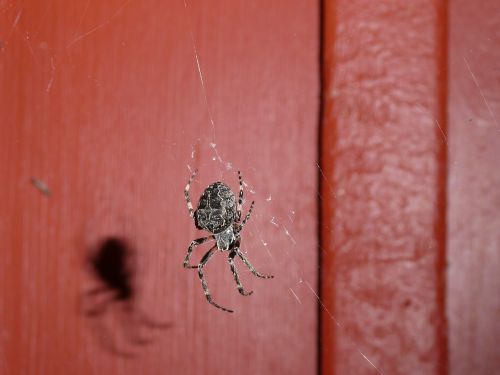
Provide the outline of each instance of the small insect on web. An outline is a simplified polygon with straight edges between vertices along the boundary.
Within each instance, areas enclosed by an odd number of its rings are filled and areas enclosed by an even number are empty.
[[[238,203],[234,194],[228,186],[221,182],[214,182],[206,188],[201,196],[196,210],[194,210],[189,194],[191,183],[197,173],[196,169],[191,176],[185,188],[184,193],[190,217],[194,219],[195,225],[198,229],[209,231],[211,235],[194,240],[190,244],[183,264],[184,268],[197,268],[205,296],[208,302],[221,310],[232,313],[234,311],[221,306],[214,301],[209,291],[203,272],[203,268],[217,251],[229,252],[228,259],[239,293],[245,296],[251,295],[253,291],[245,291],[240,281],[239,275],[233,259],[238,256],[248,268],[252,274],[260,278],[273,278],[274,276],[260,274],[253,266],[242,252],[240,248],[241,240],[240,234],[251,215],[255,203],[253,200],[245,218],[241,222],[241,213],[243,201],[243,183],[241,174],[238,170],[239,188]],[[209,249],[198,265],[190,265],[189,261],[194,248],[210,240],[215,240],[216,244]]]

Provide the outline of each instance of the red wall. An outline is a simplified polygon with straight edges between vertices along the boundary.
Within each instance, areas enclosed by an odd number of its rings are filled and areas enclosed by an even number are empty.
[[[448,192],[448,231],[449,235],[447,288],[450,350],[450,372],[457,375],[476,374],[480,375],[495,374],[500,371],[500,325],[498,321],[500,310],[500,180],[499,166],[500,154],[500,49],[500,2],[492,0],[485,0],[477,4],[467,1],[455,1],[450,3],[449,76],[449,169]]]
[[[299,280],[315,285],[317,277],[316,135],[319,82],[318,68],[319,8],[300,1],[185,1],[170,1],[22,1],[0,2],[0,177],[0,252],[0,374],[130,374],[313,373],[316,369],[317,314],[315,297]],[[246,210],[251,200],[256,200],[255,212],[243,233],[243,249],[259,271],[276,275],[274,280],[256,279],[238,263],[244,285],[255,292],[251,297],[239,296],[225,254],[218,254],[205,271],[215,301],[236,311],[232,316],[207,304],[196,271],[181,267],[190,240],[202,236],[188,216],[183,191],[192,167],[201,171],[191,191],[195,200],[210,182],[221,179],[237,190],[237,169],[241,170],[246,183]],[[116,304],[94,319],[82,313],[107,298],[103,295],[91,300],[84,293],[99,285],[87,262],[88,252],[107,236],[121,236],[134,246],[136,264],[134,309],[141,310],[156,321],[171,324],[166,330],[143,327],[136,316],[121,311]],[[48,197],[32,185],[31,176],[43,181],[52,191]],[[138,335],[153,342],[139,344],[131,341]],[[193,258],[198,261],[204,252],[198,250]]]
[[[500,186],[498,164],[500,159],[499,92],[499,5],[497,1],[383,1],[324,1],[324,60],[321,194],[323,198],[321,218],[322,274],[321,342],[320,351],[322,374],[494,374],[500,367],[498,312],[500,308],[499,237]]]
[[[324,12],[324,109],[322,142],[323,170],[321,193],[325,199],[321,218],[322,252],[322,295],[326,308],[321,311],[323,329],[321,350],[323,373],[350,374],[437,374],[446,372],[446,356],[444,294],[446,145],[443,139],[446,128],[445,103],[446,79],[446,4],[442,1],[405,1],[379,2],[378,1],[326,1]]]

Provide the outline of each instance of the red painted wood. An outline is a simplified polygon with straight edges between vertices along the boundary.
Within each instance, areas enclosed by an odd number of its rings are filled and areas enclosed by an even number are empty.
[[[322,252],[322,295],[324,307],[321,311],[322,327],[322,374],[443,374],[447,372],[446,355],[444,300],[445,202],[444,198],[446,150],[445,92],[446,84],[446,2],[437,0],[375,2],[358,0],[324,2],[324,112],[322,136],[322,166],[321,193],[323,199],[321,220]]]
[[[29,1],[0,2],[0,250],[0,374],[226,374],[308,374],[316,372],[317,300],[306,284],[314,286],[317,275],[316,146],[317,142],[319,9],[302,1],[116,1]],[[220,178],[237,189],[236,169],[241,169],[246,183],[246,201],[256,200],[255,212],[243,233],[243,247],[258,270],[275,274],[275,280],[259,280],[240,267],[243,283],[255,293],[246,299],[238,294],[225,256],[220,254],[206,267],[209,285],[216,301],[237,311],[231,315],[213,308],[204,298],[196,271],[181,268],[189,241],[201,236],[188,216],[183,194],[190,167],[201,170],[192,190],[194,200],[208,184]],[[171,323],[170,329],[147,329],[114,307],[92,320],[82,313],[90,303],[83,293],[98,285],[85,260],[99,241],[109,235],[123,236],[136,250],[136,306],[155,320]],[[136,331],[153,342],[136,346],[128,336]],[[109,350],[110,344],[135,356],[128,359]],[[37,179],[39,190],[30,182],[31,176]],[[42,183],[51,191],[46,195]],[[203,256],[200,249],[193,258]]]
[[[500,158],[500,64],[500,2],[493,0],[476,3],[465,1],[450,1],[450,26],[449,113],[449,139],[448,226],[449,239],[448,256],[448,304],[450,352],[450,373],[458,375],[472,374],[481,375],[500,373],[500,326],[498,322],[500,313],[500,190],[500,177],[498,166]]]

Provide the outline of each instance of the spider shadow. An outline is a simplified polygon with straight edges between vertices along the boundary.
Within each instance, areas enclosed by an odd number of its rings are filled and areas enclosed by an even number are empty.
[[[116,355],[124,357],[135,357],[136,350],[126,350],[120,347],[125,346],[131,346],[135,349],[153,343],[153,339],[144,337],[144,333],[152,334],[152,330],[169,329],[172,323],[164,322],[158,322],[148,317],[146,313],[137,306],[137,293],[135,282],[136,269],[135,265],[136,253],[132,246],[121,238],[113,237],[107,237],[101,241],[97,248],[90,250],[87,262],[91,272],[99,286],[85,292],[83,296],[84,306],[88,305],[91,307],[84,307],[83,314],[94,323],[95,331],[104,348]],[[117,335],[122,337],[122,345],[118,344]]]

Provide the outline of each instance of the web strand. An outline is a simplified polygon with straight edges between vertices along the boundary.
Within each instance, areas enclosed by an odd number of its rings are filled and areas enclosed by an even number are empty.
[[[212,114],[211,108],[209,104],[205,82],[204,77],[202,72],[198,49],[196,45],[192,29],[192,27],[189,15],[188,14],[189,29],[190,37],[193,49],[195,60],[200,81],[207,111],[209,118],[210,123],[212,127],[212,141],[211,145],[215,145],[215,125]],[[187,0],[183,0],[186,11],[187,13],[189,10]],[[222,162],[222,160],[218,154],[216,149],[212,146],[216,155],[218,160]]]

